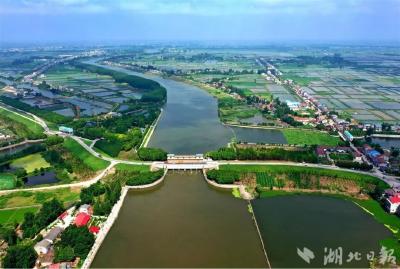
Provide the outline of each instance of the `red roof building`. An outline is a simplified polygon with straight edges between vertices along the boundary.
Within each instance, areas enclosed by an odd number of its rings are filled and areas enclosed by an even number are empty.
[[[80,213],[78,213],[75,219],[75,225],[79,227],[87,225],[87,224],[89,221],[91,217],[89,216],[91,215],[82,212]]]
[[[99,233],[100,229],[100,227],[96,226],[92,226],[89,228],[89,232],[95,234]]]
[[[59,216],[58,218],[61,220],[63,220],[67,215],[68,217],[68,212],[66,211],[64,212],[60,215]]]
[[[400,203],[400,196],[393,196],[389,198],[389,199],[392,204],[395,204]]]

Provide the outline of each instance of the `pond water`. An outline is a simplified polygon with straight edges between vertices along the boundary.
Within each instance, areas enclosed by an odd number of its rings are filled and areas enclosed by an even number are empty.
[[[47,171],[34,176],[29,176],[27,177],[27,181],[25,182],[25,186],[31,186],[45,184],[49,184],[58,182],[59,180],[56,176],[55,172],[53,171]]]
[[[253,200],[252,204],[272,268],[295,267],[324,267],[324,247],[335,249],[343,246],[343,267],[369,267],[365,255],[371,251],[375,251],[376,255],[380,252],[379,240],[392,236],[390,232],[382,225],[376,222],[373,217],[365,212],[353,203],[341,199],[321,196],[301,195],[293,195]],[[304,246],[313,251],[316,257],[309,265],[297,255],[297,248],[303,250]],[[349,251],[357,251],[363,254],[361,262],[345,263]],[[334,264],[330,267],[340,267]]]
[[[167,174],[163,186],[153,190],[143,191],[130,191],[126,197],[118,218],[104,241],[91,266],[95,268],[138,267],[168,268],[229,267],[266,267],[266,261],[256,229],[247,207],[247,202],[243,200],[234,198],[230,192],[216,190],[210,187],[205,181],[201,173],[175,173]]]
[[[400,148],[400,138],[383,138],[373,137],[372,139],[372,143],[379,144],[384,148],[391,149],[392,147],[396,148]]]

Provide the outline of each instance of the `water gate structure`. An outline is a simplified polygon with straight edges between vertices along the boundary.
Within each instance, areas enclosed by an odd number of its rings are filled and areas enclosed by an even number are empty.
[[[187,155],[182,155],[168,154],[166,161],[162,162],[153,162],[151,166],[152,170],[162,169],[175,170],[192,170],[213,169],[218,169],[218,162],[212,160],[212,159],[203,157],[203,154]]]

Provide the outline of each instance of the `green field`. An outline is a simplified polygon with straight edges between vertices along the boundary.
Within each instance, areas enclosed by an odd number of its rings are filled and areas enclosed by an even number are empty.
[[[11,166],[14,167],[19,168],[23,168],[25,169],[27,173],[32,173],[35,169],[46,168],[50,167],[50,164],[42,157],[40,153],[35,153],[37,154],[32,154],[21,158],[15,159],[17,160],[12,161]]]
[[[35,213],[38,211],[39,207],[28,207],[26,208],[8,209],[4,210],[0,210],[0,224],[3,225],[12,225],[15,223],[19,223],[23,221],[25,213],[30,212]]]
[[[320,145],[333,146],[337,146],[340,141],[341,140],[337,137],[332,136],[327,133],[320,132],[316,131],[311,131],[300,129],[283,129],[282,132],[287,140],[288,144],[307,145]]]
[[[16,179],[14,175],[10,174],[2,173],[0,173],[0,190],[4,190],[11,189],[15,188],[16,183]]]
[[[101,159],[94,156],[83,148],[79,143],[74,140],[70,138],[66,138],[64,142],[64,147],[69,151],[76,157],[79,159],[94,171],[97,171],[105,169],[109,164],[109,162]]]
[[[0,114],[24,125],[30,131],[36,135],[38,135],[42,134],[44,130],[43,129],[41,126],[33,121],[23,117],[15,113],[13,113],[0,107]]]
[[[150,166],[148,165],[133,165],[120,163],[115,166],[116,169],[122,171],[131,171],[146,172],[150,171]]]
[[[42,205],[43,203],[52,199],[56,197],[59,200],[65,204],[75,202],[79,200],[80,188],[65,188],[61,189],[31,192],[25,191],[20,191],[3,195],[0,196],[0,208],[5,210],[11,208],[19,207],[38,206]]]

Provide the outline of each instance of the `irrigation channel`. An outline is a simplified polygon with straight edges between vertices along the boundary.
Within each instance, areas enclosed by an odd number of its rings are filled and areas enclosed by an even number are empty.
[[[260,233],[258,233],[248,202],[233,197],[230,191],[216,189],[208,184],[200,172],[170,172],[166,176],[162,184],[150,190],[131,190],[127,193],[118,216],[91,264],[91,268],[152,267],[175,268],[191,267],[248,268],[269,267],[263,248],[263,242],[272,267],[321,267],[325,247],[344,247],[342,249],[363,252],[379,248],[379,240],[389,236],[389,230],[375,222],[372,217],[350,202],[328,197],[313,197],[300,195],[258,199],[251,202]],[[170,152],[180,154],[188,154],[201,153],[227,144],[230,140],[233,134],[275,139],[281,139],[274,134],[251,129],[236,131],[221,124],[218,119],[216,100],[199,88],[156,76],[149,76],[116,67],[103,66],[116,70],[156,80],[166,87],[168,94],[168,101],[159,122],[149,143],[150,147],[161,147]],[[297,248],[305,248],[313,249],[317,257],[309,265],[297,255]],[[361,262],[348,264],[344,262],[343,267],[367,267],[368,263],[364,256]]]

